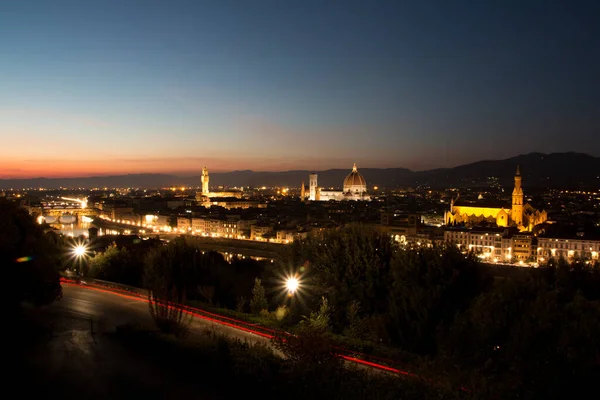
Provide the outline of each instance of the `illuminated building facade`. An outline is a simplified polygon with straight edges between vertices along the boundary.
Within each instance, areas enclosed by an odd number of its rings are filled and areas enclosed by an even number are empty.
[[[587,239],[581,238],[546,238],[538,237],[537,253],[538,261],[543,262],[552,258],[556,259],[563,258],[570,260],[578,258],[586,260],[598,260],[600,252],[600,240]]]
[[[533,250],[533,237],[531,233],[527,232],[522,233],[513,235],[512,237],[511,256],[513,263],[517,263],[534,262],[536,258],[536,254]]]
[[[473,203],[459,202],[459,198],[451,201],[450,210],[446,212],[444,217],[446,225],[464,224],[470,226],[472,226],[483,223],[491,223],[495,224],[499,227],[517,226],[521,231],[532,231],[533,227],[547,220],[547,212],[536,210],[529,204],[524,204],[524,194],[521,185],[522,179],[519,166],[517,169],[514,179],[515,183],[512,195],[512,202],[510,206],[506,205],[487,205],[475,202]]]
[[[492,262],[512,263],[513,254],[512,253],[512,239],[508,234],[507,230],[502,228],[490,228],[488,229],[447,229],[444,233],[444,240],[448,243],[453,243],[462,250],[467,251],[473,251],[479,254],[480,258]]]
[[[205,166],[202,171],[201,179],[202,189],[202,195],[207,196],[209,195],[209,175],[208,170]]]
[[[317,201],[321,199],[317,198],[318,186],[317,182],[318,176],[317,174],[310,174],[309,177],[309,200],[313,201]]]

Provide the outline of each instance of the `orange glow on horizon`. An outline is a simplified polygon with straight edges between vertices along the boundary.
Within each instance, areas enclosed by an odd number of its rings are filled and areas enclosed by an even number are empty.
[[[208,164],[210,172],[225,172],[239,170],[270,171],[309,170],[324,170],[332,168],[350,168],[352,161],[341,159],[294,159],[288,158],[282,159],[276,158],[268,159],[256,157],[237,157],[225,156],[220,158],[212,157],[150,158],[144,159],[97,159],[91,158],[86,160],[78,159],[36,159],[23,161],[12,157],[0,159],[0,179],[60,178],[153,173],[183,175],[200,175],[203,167]],[[385,165],[378,165],[373,162],[372,166],[385,167]]]

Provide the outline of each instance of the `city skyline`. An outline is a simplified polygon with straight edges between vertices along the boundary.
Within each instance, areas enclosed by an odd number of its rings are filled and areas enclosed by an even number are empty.
[[[8,6],[0,21],[0,36],[4,52],[0,75],[5,77],[0,92],[0,129],[4,137],[0,152],[0,178],[69,177],[145,173],[194,174],[207,164],[214,172],[240,170],[268,171],[346,169],[356,162],[360,168],[406,168],[417,170],[456,166],[485,159],[502,159],[532,152],[578,151],[598,156],[600,123],[596,110],[600,84],[596,71],[600,69],[600,32],[594,21],[598,5],[593,3],[541,2],[514,7],[486,4],[431,2],[381,2],[371,5],[360,2],[304,2],[300,5],[258,1],[253,8],[235,7],[235,2],[144,2],[144,8],[134,2],[104,2],[100,5],[59,1],[45,4],[22,2]]]

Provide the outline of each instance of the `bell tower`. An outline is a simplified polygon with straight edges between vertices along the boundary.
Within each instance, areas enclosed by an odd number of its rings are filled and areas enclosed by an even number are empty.
[[[521,177],[520,168],[518,165],[514,179],[515,183],[512,195],[512,203],[511,216],[512,222],[518,226],[523,225],[523,204],[524,196],[523,191],[521,185]]]
[[[318,200],[317,197],[318,185],[317,183],[318,175],[313,173],[309,175],[309,200],[314,201]]]
[[[209,194],[209,175],[208,170],[205,166],[202,171],[201,179],[202,187],[202,194],[206,196],[207,195]]]

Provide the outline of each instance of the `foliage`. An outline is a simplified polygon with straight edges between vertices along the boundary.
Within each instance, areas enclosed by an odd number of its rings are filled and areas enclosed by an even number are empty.
[[[198,291],[200,295],[204,298],[209,305],[213,305],[213,300],[215,296],[215,287],[213,286],[203,285],[205,286],[198,285]]]
[[[330,324],[331,310],[329,306],[328,300],[324,297],[322,297],[320,306],[318,311],[314,312],[311,312],[310,316],[306,317],[301,323],[304,327],[308,327],[316,332],[324,333],[330,330]]]
[[[336,357],[332,341],[328,331],[330,327],[330,310],[327,299],[323,297],[321,300],[321,305],[318,311],[312,313],[302,321],[295,330],[295,334],[281,334],[273,339],[274,346],[282,353],[287,362],[291,364],[293,368],[303,372],[303,379],[308,379],[317,380],[321,379],[324,372],[330,372],[342,368],[340,358]]]
[[[407,400],[460,399],[460,392],[420,381],[401,379],[383,374],[372,374],[362,370],[343,368],[337,359],[333,367],[331,363],[309,365],[307,370],[304,365],[280,358],[267,346],[253,344],[227,337],[210,330],[195,340],[181,341],[169,336],[150,334],[138,331],[122,332],[117,335],[117,339],[124,343],[132,352],[142,354],[147,360],[169,365],[175,374],[189,381],[192,390],[199,384],[202,389],[213,388],[220,398],[259,397],[294,399],[319,398],[370,399],[402,399]],[[223,385],[224,379],[232,384]],[[179,387],[178,393],[184,389]]]
[[[245,312],[246,310],[247,301],[245,297],[244,296],[240,296],[236,305],[236,312],[241,313]]]
[[[304,371],[319,370],[340,367],[340,359],[336,357],[334,352],[333,343],[328,335],[319,328],[308,324],[302,324],[294,335],[290,334],[282,334],[273,338],[274,347],[279,350],[287,361],[294,367]]]
[[[525,399],[577,397],[577,393],[591,393],[600,373],[600,301],[586,299],[581,290],[568,295],[555,281],[546,279],[561,271],[526,271],[523,276],[500,282],[490,291],[479,296],[470,309],[458,318],[452,328],[442,340],[443,354],[462,371],[477,371],[477,375],[468,377],[488,395],[501,393],[508,397],[517,397]],[[574,277],[564,279],[571,281]]]
[[[600,266],[596,263],[586,265],[585,260],[577,259],[570,263],[563,258],[559,259],[551,259],[540,268],[546,282],[550,285],[558,290],[563,297],[572,297],[576,292],[580,291],[587,299],[594,300],[600,300]]]
[[[348,325],[346,329],[343,333],[347,336],[358,339],[363,339],[367,338],[368,332],[368,320],[361,316],[361,310],[360,303],[356,301],[352,301],[347,308],[347,317]]]
[[[298,240],[291,245],[290,253],[282,264],[282,268],[288,265],[305,265],[302,278],[310,289],[310,298],[304,299],[309,308],[318,307],[318,300],[326,295],[333,310],[331,320],[333,330],[340,333],[348,324],[346,307],[354,301],[361,303],[363,315],[372,315],[387,311],[388,307],[386,294],[389,290],[389,274],[393,253],[392,241],[387,235],[359,225],[352,225],[342,229],[311,234],[304,240]]]
[[[274,313],[275,319],[278,321],[283,321],[289,314],[289,307],[285,305],[278,306]]]
[[[268,302],[265,294],[265,290],[259,278],[256,277],[254,287],[252,290],[252,298],[250,301],[250,309],[253,314],[259,314],[263,310],[268,310]]]
[[[254,279],[262,274],[263,264],[250,259],[235,259],[229,264],[220,253],[216,252],[203,250],[200,244],[190,238],[177,238],[178,245],[195,253],[193,264],[188,270],[186,285],[186,298],[192,302],[200,301],[213,306],[235,309],[241,297],[249,298],[254,284]],[[124,284],[132,286],[141,286],[145,285],[144,272],[147,255],[152,252],[156,244],[131,246],[127,247],[107,243],[106,249],[89,260],[89,268],[85,275],[95,278]]]
[[[15,308],[23,301],[30,302],[38,306],[51,303],[62,294],[58,272],[60,264],[60,258],[59,249],[56,245],[57,241],[51,233],[44,233],[41,228],[25,210],[6,200],[0,199],[0,262],[7,285],[4,293],[7,301],[11,308]]]
[[[436,332],[452,323],[457,313],[463,312],[477,295],[489,287],[491,281],[484,275],[474,255],[470,254],[466,257],[454,246],[436,246],[431,248],[407,249],[399,251],[395,256],[392,265],[391,277],[392,284],[389,294],[390,310],[389,331],[392,342],[400,344],[406,349],[426,354],[436,354]]]
[[[194,269],[199,262],[200,254],[197,249],[187,245],[184,241],[175,240],[166,245],[152,250],[147,257],[144,278],[144,283],[148,291],[148,295],[150,312],[157,326],[161,331],[183,337],[187,332],[192,318],[183,311],[181,305],[186,303],[186,295],[189,285],[189,279],[193,274]]]
[[[434,354],[436,350],[436,335],[441,326],[451,324],[456,314],[467,308],[473,298],[489,286],[491,282],[473,255],[466,258],[454,247],[395,248],[388,235],[361,226],[355,225],[333,231],[308,235],[306,240],[296,241],[283,265],[303,265],[302,279],[308,288],[303,297],[308,313],[317,308],[317,299],[327,296],[331,311],[331,329],[337,333],[345,333],[360,338],[367,338],[380,343],[389,343],[426,354]]]
[[[97,254],[89,260],[87,276],[97,279],[120,283],[133,286],[140,286],[142,283],[144,267],[143,261],[141,257],[137,257],[125,248],[119,249],[117,245],[113,243],[103,252]]]
[[[157,327],[161,331],[165,333],[173,334],[178,337],[184,337],[189,334],[192,317],[186,313],[180,303],[169,300],[169,296],[185,299],[185,296],[180,297],[176,290],[166,295],[149,290],[148,295],[150,313]]]
[[[290,252],[278,269],[263,273],[256,263],[237,259],[229,266],[218,253],[204,253],[191,242],[181,239],[153,251],[148,255],[144,283],[150,290],[151,310],[164,331],[177,331],[186,317],[180,308],[168,306],[198,300],[243,311],[249,308],[254,315],[241,318],[279,328],[308,314],[292,331],[295,335],[283,334],[275,338],[274,345],[287,360],[278,367],[287,372],[282,376],[294,380],[294,387],[307,395],[320,395],[316,387],[327,387],[333,398],[349,391],[331,379],[346,379],[353,374],[342,368],[334,353],[333,343],[359,348],[367,352],[384,352],[384,344],[403,349],[392,355],[403,361],[413,359],[417,364],[427,360],[428,372],[455,379],[456,386],[467,386],[474,398],[561,398],[591,389],[600,374],[600,269],[580,260],[569,264],[564,260],[552,260],[540,269],[519,268],[494,281],[472,253],[465,256],[452,246],[394,248],[388,236],[359,226],[312,234],[288,247]],[[292,298],[291,307],[281,306],[271,313],[263,281],[274,291],[281,286],[281,277],[290,273],[282,267],[301,266],[293,271],[301,276],[302,288]],[[234,366],[233,348],[223,337],[214,342],[223,368]],[[270,367],[259,372],[281,377]],[[281,303],[273,298],[273,308]]]

